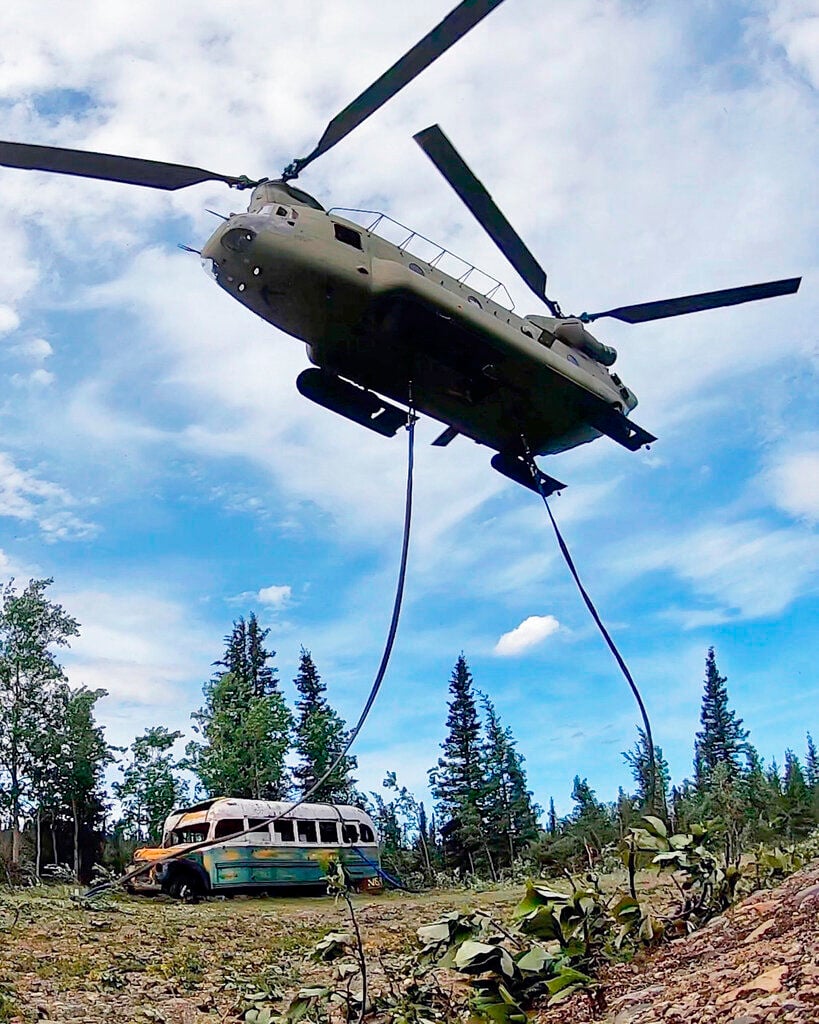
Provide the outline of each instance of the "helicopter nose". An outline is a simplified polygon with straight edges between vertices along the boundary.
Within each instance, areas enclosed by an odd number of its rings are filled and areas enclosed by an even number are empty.
[[[245,291],[244,278],[247,271],[248,255],[258,234],[253,228],[246,225],[232,225],[229,221],[213,234],[201,251],[201,263],[207,274],[224,287],[235,285],[238,279],[243,279],[238,285],[238,291]]]
[[[225,249],[231,252],[238,253],[245,253],[251,248],[257,234],[252,228],[246,227],[236,227],[227,230],[220,236],[220,245]]]

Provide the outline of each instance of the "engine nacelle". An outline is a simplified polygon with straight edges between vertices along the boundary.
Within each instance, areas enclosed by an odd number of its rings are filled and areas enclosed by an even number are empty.
[[[554,331],[555,336],[564,343],[584,353],[606,367],[613,365],[617,357],[617,353],[615,349],[600,342],[590,333],[579,319],[572,318],[558,321]]]

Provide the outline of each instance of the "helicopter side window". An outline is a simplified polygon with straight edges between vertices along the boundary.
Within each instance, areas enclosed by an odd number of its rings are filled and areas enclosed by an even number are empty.
[[[285,207],[279,206],[276,211],[277,216],[287,217],[289,211]]]
[[[363,249],[361,241],[361,237],[360,233],[342,224],[334,223],[334,231],[336,239],[359,250]]]

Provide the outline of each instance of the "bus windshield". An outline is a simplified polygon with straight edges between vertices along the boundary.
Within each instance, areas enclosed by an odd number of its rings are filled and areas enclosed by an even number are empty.
[[[183,844],[195,843],[204,840],[208,837],[210,826],[207,822],[196,824],[188,824],[179,827],[170,832],[167,837],[164,845],[167,847]]]

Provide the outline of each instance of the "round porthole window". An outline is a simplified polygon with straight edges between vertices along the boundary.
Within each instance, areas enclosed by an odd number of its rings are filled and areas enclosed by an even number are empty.
[[[413,272],[422,276],[424,276],[424,272],[422,268],[416,263],[413,262],[409,264],[409,269]]]
[[[481,302],[473,295],[468,295],[468,302],[472,304],[477,306],[478,308],[482,308]]]
[[[574,365],[579,366],[579,362],[575,356],[571,354],[568,354],[567,357],[568,361],[569,361],[574,364]]]

